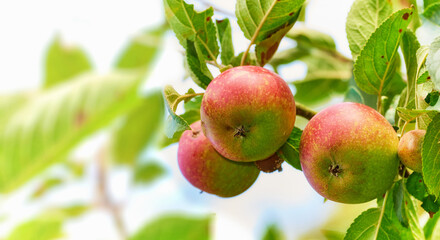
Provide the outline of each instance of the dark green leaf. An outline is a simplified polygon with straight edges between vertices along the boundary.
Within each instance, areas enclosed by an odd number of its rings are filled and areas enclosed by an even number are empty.
[[[349,13],[348,14],[346,24],[346,31],[350,49],[352,53],[354,59],[356,59],[365,45],[369,39],[371,34],[376,31],[385,19],[392,13],[392,9],[388,1],[366,0],[356,0],[353,4]]]
[[[137,183],[145,185],[150,184],[162,176],[166,173],[166,170],[161,165],[154,162],[148,162],[150,163],[140,164],[135,167],[134,174],[134,179],[135,183]]]
[[[187,67],[189,74],[195,83],[201,87],[205,89],[209,84],[213,78],[213,77],[207,66],[203,56],[202,56],[200,51],[198,47],[191,40],[187,40],[186,48],[185,63]]]
[[[286,239],[282,231],[275,225],[273,224],[267,227],[262,239],[263,240],[284,240]]]
[[[398,56],[397,50],[402,36],[411,20],[412,9],[403,9],[391,15],[376,31],[374,31],[365,45],[355,63],[354,68],[354,74],[357,85],[364,91],[369,94],[382,95],[384,90],[388,88],[395,73],[396,67],[396,60]]]
[[[430,93],[426,96],[425,101],[425,102],[431,106],[435,106],[437,104],[440,94],[439,92],[435,91],[434,91]]]
[[[439,174],[440,174],[440,137],[440,114],[437,114],[433,119],[429,125],[427,129],[425,137],[423,142],[422,149],[423,174],[424,180],[430,194],[434,194],[438,198],[440,194]]]
[[[135,234],[128,239],[133,240],[144,240],[148,239],[163,240],[169,240],[173,239],[184,240],[206,240],[211,239],[211,217],[195,217],[176,215],[169,215],[167,216],[163,216],[149,223],[143,227]]]
[[[299,158],[299,149],[300,139],[302,134],[302,130],[298,128],[295,127],[291,133],[288,139],[284,145],[283,145],[277,153],[279,156],[281,158],[296,169],[301,170],[301,166]]]
[[[226,18],[222,20],[216,20],[216,24],[217,30],[219,36],[221,51],[221,55],[220,55],[222,62],[223,65],[227,65],[231,63],[231,61],[235,54],[234,53],[234,49],[232,41],[232,32],[230,23],[228,18]]]
[[[343,240],[345,236],[346,235],[342,232],[331,230],[323,230],[325,229],[321,230],[322,234],[325,236],[326,240]]]
[[[408,178],[406,182],[406,187],[408,192],[417,199],[421,201],[427,196],[428,196],[425,185],[424,186],[423,178],[421,174],[416,172],[413,172]]]
[[[417,240],[422,240],[424,239],[423,234],[424,236],[423,231],[421,227],[419,222],[418,211],[418,207],[415,203],[413,199],[408,192],[405,189],[404,194],[404,207],[406,214],[408,217],[409,227],[412,237]]]
[[[434,195],[430,195],[423,199],[422,208],[427,212],[431,214],[431,213],[435,213],[439,211],[440,207],[440,201],[436,200],[436,198]]]
[[[426,66],[432,81],[433,81],[435,90],[439,91],[440,89],[440,37],[437,37],[431,45],[430,45],[428,54],[426,60]],[[438,10],[440,16],[440,3],[437,4],[439,4],[439,8]]]
[[[122,125],[118,127],[114,133],[112,141],[112,148],[114,159],[117,163],[129,164],[130,165],[134,164],[138,156],[142,151],[154,138],[157,134],[164,119],[164,105],[162,95],[160,91],[154,91],[141,100],[140,104],[130,111],[127,116],[126,116]]]
[[[308,49],[300,48],[294,47],[296,48],[292,48],[279,52],[276,53],[269,63],[270,64],[275,67],[277,67],[280,65],[287,64],[300,59],[310,54],[310,52]]]
[[[298,81],[293,82],[296,88],[295,100],[304,104],[312,106],[313,105],[318,105],[324,102],[329,100],[333,97],[337,95],[342,95],[347,90],[348,86],[348,82],[336,79],[316,79],[318,80]]]
[[[80,74],[91,70],[92,66],[85,52],[80,48],[76,46],[68,46],[64,45],[59,37],[56,37],[51,44],[49,48],[46,56],[45,69],[45,74],[44,87],[46,88],[51,87],[66,80],[70,79]]]
[[[293,24],[297,18],[297,13],[305,0],[238,0],[236,4],[236,14],[238,23],[246,38],[251,39],[257,31],[259,29],[254,42],[256,44],[270,37],[271,35],[287,25]]]
[[[257,65],[257,61],[255,55],[252,53],[248,53],[250,54],[247,54],[244,64],[245,65]],[[234,66],[240,66],[242,57],[244,53],[242,51],[241,53],[233,58],[231,62],[231,65]]]
[[[426,7],[423,13],[423,16],[427,18],[430,21],[438,26],[440,26],[440,2],[438,2],[436,3],[431,4],[427,7]]]
[[[399,181],[395,183],[395,186],[392,193],[393,195],[394,207],[394,211],[399,221],[404,227],[408,227],[408,218],[405,206],[404,191],[405,191],[403,182],[404,181],[400,180]]]
[[[423,0],[424,4],[424,7],[425,9],[432,4],[439,2],[440,2],[439,0]]]
[[[163,41],[163,36],[167,29],[166,25],[162,25],[162,26],[149,30],[133,38],[128,45],[123,51],[119,57],[115,65],[116,68],[121,69],[140,68],[146,70],[149,65],[153,61],[162,45]]]

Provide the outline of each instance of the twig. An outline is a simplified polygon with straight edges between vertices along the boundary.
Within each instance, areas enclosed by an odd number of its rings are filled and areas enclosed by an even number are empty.
[[[107,189],[108,185],[108,176],[106,159],[104,151],[105,151],[105,147],[97,156],[97,165],[98,169],[97,176],[97,185],[98,201],[100,205],[107,209],[111,215],[115,224],[121,240],[128,240],[128,235],[121,214],[119,206],[118,206],[112,201]]]
[[[315,116],[317,112],[308,108],[305,106],[299,103],[296,103],[296,115],[301,116],[309,120],[310,120]]]

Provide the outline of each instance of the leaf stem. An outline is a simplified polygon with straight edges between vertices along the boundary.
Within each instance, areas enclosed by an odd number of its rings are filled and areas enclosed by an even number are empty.
[[[299,103],[296,103],[296,115],[301,116],[309,120],[311,120],[317,113],[316,111],[312,110],[305,106]]]
[[[197,96],[201,96],[205,94],[203,93],[193,93],[195,94],[190,94],[182,95],[177,98],[176,99],[173,104],[173,106],[171,106],[174,113],[176,110],[178,105],[181,101],[186,99],[190,99]]]
[[[372,239],[378,239],[379,230],[382,222],[382,220],[384,216],[386,203],[388,198],[389,192],[388,190],[385,195],[381,211],[378,222],[375,233],[375,237]]]
[[[256,30],[253,35],[251,39],[251,41],[248,47],[244,53],[242,57],[240,65],[243,66],[245,62],[247,56],[249,52],[251,47],[254,43],[267,18],[271,12],[278,1],[274,0],[272,4],[268,10],[263,17]]]

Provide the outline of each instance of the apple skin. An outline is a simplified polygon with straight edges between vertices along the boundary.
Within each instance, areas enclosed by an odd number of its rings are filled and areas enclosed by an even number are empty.
[[[344,203],[361,203],[369,201],[383,195],[391,186],[397,173],[399,163],[397,152],[399,140],[395,131],[385,118],[375,110],[362,104],[346,102],[334,105],[327,108],[315,115],[304,129],[300,143],[300,160],[303,172],[311,186],[322,196],[332,201]]]
[[[426,133],[426,130],[412,130],[403,135],[400,140],[398,148],[398,155],[402,163],[407,167],[416,172],[422,173],[422,156],[421,154],[424,137]]]
[[[220,74],[208,86],[201,103],[201,119],[203,132],[218,152],[227,158],[235,161],[250,162],[265,159],[271,156],[285,143],[294,127],[296,112],[294,97],[287,83],[275,73],[261,67],[253,66],[243,66],[230,69]]]
[[[260,172],[253,163],[244,163],[231,161],[223,157],[214,149],[209,141],[204,135],[201,129],[201,123],[198,121],[191,125],[192,130],[186,130],[182,135],[179,141],[178,156],[178,163],[180,170],[184,176],[192,185],[201,190],[208,193],[214,194],[221,197],[232,197],[240,194],[247,190],[256,180]]]

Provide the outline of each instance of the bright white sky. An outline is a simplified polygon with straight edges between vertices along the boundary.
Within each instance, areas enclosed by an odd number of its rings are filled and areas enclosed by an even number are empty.
[[[89,55],[98,72],[107,72],[129,39],[144,29],[161,23],[164,19],[161,0],[78,0],[74,1],[62,0],[15,0],[0,2],[0,93],[9,93],[20,90],[37,88],[41,83],[43,75],[43,63],[44,55],[50,41],[59,33],[66,42],[80,44]],[[205,194],[201,194],[184,180],[177,167],[177,146],[172,146],[157,154],[168,168],[168,175],[152,187],[128,189],[129,170],[119,169],[112,173],[111,189],[116,199],[125,201],[124,219],[130,232],[134,232],[147,220],[162,213],[177,210],[192,213],[215,213],[215,235],[217,240],[230,239],[252,240],[260,237],[266,225],[274,222],[281,226],[289,239],[293,239],[312,228],[320,225],[333,210],[336,204],[329,202],[323,204],[323,198],[316,194],[308,184],[302,173],[285,164],[283,173],[262,174],[252,188],[240,196],[229,199],[223,199]],[[78,184],[74,184],[55,192],[36,204],[25,203],[26,189],[22,190],[11,199],[0,200],[0,216],[6,214],[10,219],[0,223],[0,238],[8,233],[14,224],[37,213],[44,206],[73,202],[77,200],[90,200],[93,196],[93,169],[90,169],[86,180]],[[345,30],[345,19],[353,0],[310,0],[307,10],[306,26],[325,32],[334,37],[338,48],[345,56],[350,56]],[[149,79],[149,87],[159,87],[170,83],[175,85],[177,90],[182,91],[195,86],[191,81],[183,81],[183,63],[179,44],[171,33],[166,38],[164,50],[154,71]],[[105,211],[94,211],[65,225],[66,239],[117,239],[112,222]],[[93,159],[99,146],[107,139],[105,133],[101,133],[75,151],[75,156],[85,159]],[[282,70],[282,75],[287,80],[298,79],[305,74],[305,68],[301,63]],[[244,50],[249,42],[243,36],[235,23],[233,36],[236,52]],[[235,0],[215,0],[215,5],[234,13]],[[191,0],[201,9],[203,4]]]

